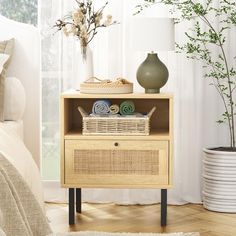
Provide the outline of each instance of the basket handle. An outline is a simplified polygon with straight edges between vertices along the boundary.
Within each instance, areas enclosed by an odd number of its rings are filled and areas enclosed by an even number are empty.
[[[155,105],[147,115],[150,119],[152,115],[155,111],[156,109],[156,108]]]
[[[96,77],[91,77],[87,79],[83,82],[86,83],[91,83],[92,82],[93,83],[98,82],[103,83],[107,83],[111,82],[111,81],[107,79],[103,80],[100,79]]]
[[[88,114],[82,107],[78,106],[78,110],[80,113],[82,117],[84,117],[88,116]]]

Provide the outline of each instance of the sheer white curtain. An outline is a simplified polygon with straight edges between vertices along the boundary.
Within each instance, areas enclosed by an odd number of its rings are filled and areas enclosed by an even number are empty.
[[[163,88],[162,92],[172,92],[174,95],[174,187],[169,192],[168,203],[179,204],[187,202],[192,202],[197,203],[201,202],[201,184],[202,148],[206,146],[215,146],[226,142],[226,134],[221,132],[215,121],[220,108],[220,102],[218,96],[213,88],[207,85],[210,83],[202,78],[204,73],[200,64],[186,59],[184,55],[176,54],[173,52],[163,53],[158,54],[169,69],[170,75],[167,85]],[[131,1],[124,1],[110,0],[106,11],[113,15],[114,19],[118,20],[121,24],[104,29],[98,33],[91,44],[94,56],[94,74],[98,77],[104,79],[114,79],[121,76],[129,80],[134,82],[134,89],[139,92],[144,90],[138,84],[136,80],[135,75],[138,66],[145,58],[147,54],[133,51],[129,25],[130,19],[135,11],[134,7],[142,1],[135,0]],[[160,202],[160,190],[129,190],[93,189],[83,189],[82,195],[83,201],[96,202],[113,202],[125,204],[139,203],[144,204]],[[63,90],[76,86],[76,76],[80,67],[78,60],[77,42],[71,38],[62,38],[61,44],[57,52],[61,62],[57,65],[58,74],[58,78],[61,82],[62,91]],[[55,21],[60,14],[65,14],[73,8],[74,1],[52,0],[47,0],[53,3],[51,8],[46,10],[56,17],[49,19]],[[138,16],[170,16],[169,11],[163,6],[156,5],[144,11]],[[176,25],[176,31],[175,36],[177,42],[183,42],[185,37],[184,32],[187,28],[186,24]],[[61,199],[55,189],[53,190],[51,189],[46,196],[46,200]],[[230,38],[232,43],[236,36],[231,34]],[[95,1],[98,5],[105,1]],[[54,190],[57,196],[53,195]]]

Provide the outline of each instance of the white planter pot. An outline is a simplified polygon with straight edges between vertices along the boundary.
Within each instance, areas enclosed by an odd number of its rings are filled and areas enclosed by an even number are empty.
[[[229,152],[219,151],[204,149],[203,170],[203,204],[206,209],[219,212],[232,213],[236,213],[236,152]]]

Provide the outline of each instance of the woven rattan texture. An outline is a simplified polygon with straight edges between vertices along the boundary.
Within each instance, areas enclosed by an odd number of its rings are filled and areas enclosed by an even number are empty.
[[[77,174],[85,174],[89,175],[104,174],[108,174],[117,175],[121,174],[136,175],[159,175],[159,151],[155,150],[149,151],[151,150],[74,150],[74,172]]]
[[[133,135],[148,135],[150,130],[149,119],[150,118],[136,118],[138,117],[130,118],[110,118],[112,117],[104,118],[85,117],[87,118],[83,118],[83,134],[101,134],[108,135],[112,134]]]

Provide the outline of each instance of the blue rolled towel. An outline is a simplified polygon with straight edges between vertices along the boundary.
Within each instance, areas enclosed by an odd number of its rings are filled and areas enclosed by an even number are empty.
[[[98,101],[94,102],[92,109],[92,113],[101,115],[108,114],[109,114],[110,110],[111,102],[108,100],[96,100]]]

